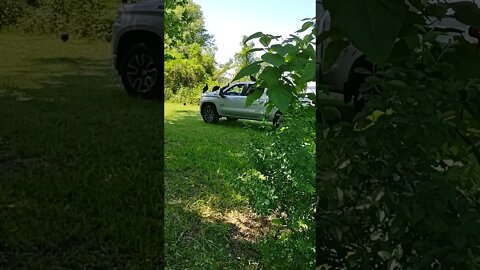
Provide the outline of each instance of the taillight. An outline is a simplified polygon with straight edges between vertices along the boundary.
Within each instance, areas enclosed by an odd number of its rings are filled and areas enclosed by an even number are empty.
[[[480,27],[470,27],[468,32],[470,36],[474,37],[478,39],[480,39]]]

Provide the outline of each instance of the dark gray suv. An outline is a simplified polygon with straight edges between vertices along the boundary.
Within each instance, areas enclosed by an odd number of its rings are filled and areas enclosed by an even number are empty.
[[[163,78],[164,74],[163,63],[163,57],[164,41],[163,37],[164,27],[164,0],[146,0],[136,3],[124,4],[119,8],[117,18],[113,25],[113,58],[114,66],[121,78],[123,84],[126,90],[129,95],[150,98],[162,98],[163,94]]]

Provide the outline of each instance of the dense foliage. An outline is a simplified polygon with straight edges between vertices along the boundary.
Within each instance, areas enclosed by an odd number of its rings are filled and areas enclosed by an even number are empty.
[[[250,147],[249,158],[255,165],[255,169],[247,172],[234,185],[246,195],[254,211],[262,215],[271,215],[273,219],[267,235],[262,241],[260,246],[264,265],[268,268],[275,267],[283,269],[304,269],[313,267],[315,255],[314,241],[315,231],[313,210],[315,197],[315,119],[313,107],[294,106],[291,113],[285,116],[281,128],[276,132],[269,132],[270,143],[260,142],[254,139]]]
[[[203,87],[205,83],[214,81],[217,69],[214,56],[215,56],[214,38],[206,31],[202,12],[199,5],[189,0],[167,0],[165,3],[165,55],[165,99],[179,102],[198,103]]]
[[[267,93],[270,98],[270,106],[276,106],[284,112],[284,120],[280,128],[270,133],[272,143],[266,144],[252,139],[249,154],[255,165],[255,169],[245,173],[239,181],[235,183],[242,192],[247,195],[253,210],[259,214],[273,216],[272,225],[268,234],[263,240],[261,247],[263,261],[267,268],[275,267],[283,269],[305,269],[313,267],[315,255],[314,242],[315,227],[314,222],[315,188],[315,110],[310,106],[302,106],[297,102],[307,83],[315,79],[314,19],[307,19],[300,30],[281,42],[272,43],[281,37],[260,33],[256,33],[245,39],[245,43],[257,37],[264,48],[252,48],[250,52],[263,51],[261,58],[247,65],[238,72],[234,79],[252,75],[256,78],[257,89],[267,88]],[[247,97],[247,103],[252,102],[263,93],[259,90]]]
[[[101,0],[69,1],[65,0],[0,0],[0,27],[7,27],[19,29],[28,32],[33,32],[49,34],[63,32],[67,32],[77,37],[101,40],[110,40],[111,36],[111,26],[119,6],[120,2],[116,2]]]
[[[342,269],[477,269],[480,265],[480,169],[479,165],[480,115],[479,52],[476,45],[466,42],[463,36],[454,33],[453,29],[439,30],[428,26],[433,22],[451,13],[459,21],[472,26],[480,26],[480,11],[475,3],[463,1],[448,5],[445,1],[398,0],[394,1],[372,0],[325,0],[323,4],[332,16],[332,30],[321,34],[320,40],[329,40],[324,58],[336,58],[342,49],[351,44],[362,51],[374,65],[373,71],[361,70],[369,76],[361,90],[369,98],[366,107],[350,122],[328,124],[320,117],[317,130],[318,210],[317,245],[318,265]],[[324,71],[328,71],[332,59],[322,60]],[[450,42],[440,42],[441,37],[452,37]]]

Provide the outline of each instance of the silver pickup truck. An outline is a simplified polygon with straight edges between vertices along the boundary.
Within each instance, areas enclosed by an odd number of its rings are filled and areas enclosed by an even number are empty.
[[[257,120],[260,121],[266,120],[273,123],[276,126],[280,125],[283,114],[278,108],[274,107],[269,111],[267,108],[268,96],[265,88],[261,97],[248,106],[246,106],[247,95],[253,93],[255,83],[251,81],[245,82],[237,82],[222,88],[214,87],[212,91],[208,91],[208,85],[204,88],[204,92],[201,97],[199,105],[200,107],[200,113],[204,121],[208,123],[217,123],[222,116],[231,121],[241,119]],[[307,106],[314,106],[311,97],[308,97],[310,93],[315,93],[315,86],[311,83],[300,98],[301,104]]]
[[[163,67],[164,51],[164,0],[145,0],[135,3],[125,3],[119,8],[117,18],[113,24],[113,35],[112,41],[114,66],[120,76],[125,89],[129,95],[148,98],[159,98],[163,100],[163,81],[164,71]]]

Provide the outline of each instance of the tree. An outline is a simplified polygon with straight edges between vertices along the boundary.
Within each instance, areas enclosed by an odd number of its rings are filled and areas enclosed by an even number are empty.
[[[189,0],[167,0],[165,3],[165,54],[165,89],[167,96],[174,97],[178,94],[184,95],[185,100],[199,96],[197,86],[210,80],[216,74],[215,59],[215,49],[213,36],[208,33],[205,28],[203,16],[200,6]]]
[[[240,70],[258,60],[252,52],[252,49],[254,49],[254,43],[252,42],[249,43],[244,41],[248,38],[244,35],[242,36],[242,40],[240,43],[241,47],[240,51],[235,54],[233,62],[233,66],[235,69],[235,73],[238,73]]]
[[[209,48],[213,50],[215,49],[213,36],[208,33],[205,27],[203,16],[200,6],[190,0],[165,0],[165,48],[175,48],[179,46],[197,43],[203,48]]]

